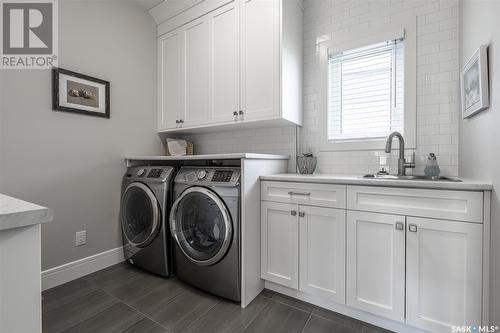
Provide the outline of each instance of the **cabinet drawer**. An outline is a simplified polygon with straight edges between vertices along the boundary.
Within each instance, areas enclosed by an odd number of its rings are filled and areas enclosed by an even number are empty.
[[[292,203],[319,206],[335,208],[346,208],[346,186],[342,185],[319,184],[287,182],[271,181],[261,181],[261,200],[288,203]]]
[[[466,221],[482,223],[483,217],[483,192],[477,192],[418,189],[379,187],[357,186],[348,186],[347,191],[347,203],[348,209],[356,210],[398,214],[406,215]]]

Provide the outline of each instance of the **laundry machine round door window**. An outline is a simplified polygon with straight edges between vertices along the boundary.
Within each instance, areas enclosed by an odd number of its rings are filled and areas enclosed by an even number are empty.
[[[155,237],[159,231],[160,221],[160,210],[156,199],[152,191],[145,185],[138,182],[133,182],[126,188],[122,197],[122,207],[121,218],[124,234],[128,242],[137,247],[143,247],[149,244]]]
[[[233,230],[231,217],[224,203],[217,194],[206,188],[195,186],[185,190],[175,202],[172,208],[170,218],[170,226],[172,234],[177,243],[184,254],[189,260],[199,265],[204,266],[215,264],[223,258],[227,251],[231,242]]]

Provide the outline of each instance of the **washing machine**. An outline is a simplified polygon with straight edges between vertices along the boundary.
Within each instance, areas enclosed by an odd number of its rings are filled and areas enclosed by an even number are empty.
[[[240,207],[240,168],[226,167],[182,167],[174,179],[174,201],[170,214],[170,228],[174,241],[174,261],[176,276],[181,280],[191,285],[211,293],[237,302],[241,301]]]
[[[166,277],[171,276],[173,272],[172,255],[172,244],[168,222],[171,199],[172,180],[175,175],[175,167],[144,166],[128,168],[123,178],[120,214],[124,253],[126,260],[132,264],[147,271]]]

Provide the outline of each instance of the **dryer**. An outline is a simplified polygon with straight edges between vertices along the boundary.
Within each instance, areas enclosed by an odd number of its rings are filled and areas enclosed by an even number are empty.
[[[237,302],[241,301],[240,209],[240,168],[228,167],[183,167],[179,171],[174,181],[174,201],[170,215],[170,228],[174,241],[174,262],[176,275],[180,280],[211,293]]]
[[[173,272],[172,268],[171,251],[172,246],[168,223],[169,211],[171,200],[171,182],[175,174],[175,167],[142,166],[128,168],[123,178],[120,214],[120,221],[123,238],[124,257],[132,264],[143,269],[162,276],[171,276]]]

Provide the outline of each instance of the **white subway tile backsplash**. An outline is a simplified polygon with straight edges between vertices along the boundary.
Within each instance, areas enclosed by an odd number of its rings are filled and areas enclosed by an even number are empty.
[[[354,32],[369,27],[391,22],[401,22],[409,13],[417,16],[417,102],[417,147],[415,151],[417,168],[412,172],[422,174],[429,152],[436,152],[443,175],[458,176],[459,67],[458,60],[458,0],[315,0],[304,0],[304,75],[303,80],[304,105],[304,126],[299,129],[299,152],[313,152],[318,158],[317,171],[323,173],[348,173],[362,174],[379,171],[382,166],[393,173],[397,171],[397,151],[387,155],[384,151],[351,151],[323,152],[319,150],[321,118],[318,98],[317,41]],[[296,131],[294,127],[270,128],[194,135],[189,138],[195,143],[195,153],[232,152],[257,152],[295,155]],[[289,171],[295,171],[294,158],[291,158]],[[407,156],[411,156],[412,150],[406,150]]]

